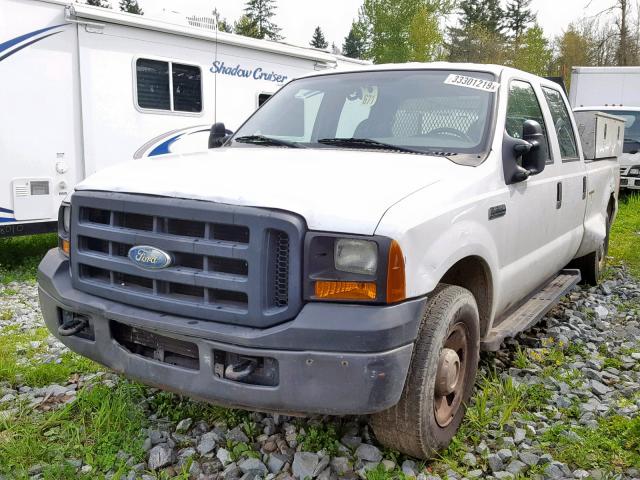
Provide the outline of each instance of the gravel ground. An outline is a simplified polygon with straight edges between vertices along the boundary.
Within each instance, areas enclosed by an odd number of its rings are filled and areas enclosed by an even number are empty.
[[[121,451],[130,466],[126,479],[170,477],[188,466],[189,478],[235,480],[286,478],[350,479],[361,478],[375,479],[415,477],[419,480],[442,478],[620,478],[640,478],[637,459],[631,465],[590,468],[581,468],[567,459],[571,456],[564,449],[565,464],[554,456],[564,446],[577,451],[589,449],[590,432],[596,432],[603,421],[611,418],[636,419],[640,406],[640,284],[621,269],[615,269],[601,287],[575,290],[536,327],[508,342],[499,353],[483,356],[480,372],[486,379],[478,381],[478,391],[464,425],[465,432],[441,459],[426,464],[405,458],[378,446],[364,419],[317,417],[303,419],[255,413],[245,416],[252,421],[248,432],[246,424],[230,428],[229,421],[220,420],[211,424],[199,419],[163,417],[147,407],[148,426],[143,429],[144,462]],[[99,382],[112,386],[123,380],[109,372],[77,376],[64,383],[35,388],[23,383],[11,388],[8,382],[0,382],[0,423],[15,414],[21,404],[38,411],[54,409],[75,400],[78,390]],[[0,330],[28,332],[43,325],[38,306],[36,286],[27,282],[0,286]],[[504,392],[505,385],[510,388],[530,387],[541,393],[537,407],[528,412],[517,411],[505,416],[503,398],[491,398],[493,392]],[[50,336],[18,347],[39,352],[23,361],[59,364],[67,349]],[[70,458],[80,473],[89,473],[92,467]],[[41,478],[42,465],[33,465],[30,470],[31,478]],[[475,417],[496,408],[497,414],[483,422]],[[159,392],[154,389],[146,389],[150,406]],[[490,390],[486,377],[502,385],[503,389]],[[624,447],[640,449],[640,438]]]

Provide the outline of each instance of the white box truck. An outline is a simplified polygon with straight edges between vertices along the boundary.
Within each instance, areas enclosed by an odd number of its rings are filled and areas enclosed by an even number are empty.
[[[570,93],[570,100],[575,112],[586,111],[600,111],[623,118],[625,122],[623,153],[620,157],[621,188],[640,190],[640,67],[574,67],[572,71]]]
[[[0,237],[54,230],[59,204],[76,183],[92,173],[117,162],[150,155],[206,149],[209,126],[217,120],[234,129],[266,99],[289,80],[315,70],[332,69],[342,64],[365,63],[316,50],[194,27],[169,23],[140,16],[58,0],[0,0],[0,102],[2,114],[0,118]]]

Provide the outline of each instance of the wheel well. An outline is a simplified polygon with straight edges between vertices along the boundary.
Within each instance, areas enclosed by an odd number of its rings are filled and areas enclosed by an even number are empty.
[[[610,222],[612,218],[615,210],[615,198],[613,194],[611,194],[609,202],[607,208],[607,212],[609,216],[609,220]]]
[[[454,264],[445,274],[441,279],[441,283],[460,286],[467,289],[473,294],[478,306],[480,321],[480,332],[481,338],[486,335],[491,314],[493,291],[491,275],[489,268],[485,261],[481,258],[476,256],[471,256],[463,259]]]

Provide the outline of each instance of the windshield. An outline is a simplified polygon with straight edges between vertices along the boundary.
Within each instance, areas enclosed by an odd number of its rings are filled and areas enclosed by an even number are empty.
[[[625,130],[623,152],[626,153],[637,153],[640,149],[640,112],[636,111],[604,110],[604,112],[613,115],[623,118],[625,121]]]
[[[248,145],[301,147],[312,148],[351,148],[391,150],[451,156],[453,161],[465,163],[462,157],[468,157],[468,163],[479,164],[483,159],[482,153],[487,150],[487,140],[497,84],[493,80],[493,75],[481,72],[418,70],[347,73],[306,78],[294,81],[285,86],[256,112],[233,136],[232,146]]]

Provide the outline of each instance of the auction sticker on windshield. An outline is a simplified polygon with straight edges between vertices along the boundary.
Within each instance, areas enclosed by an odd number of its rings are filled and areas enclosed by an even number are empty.
[[[500,84],[492,81],[478,78],[455,74],[451,74],[445,79],[444,83],[446,84],[481,90],[489,92],[496,92],[498,89]]]

